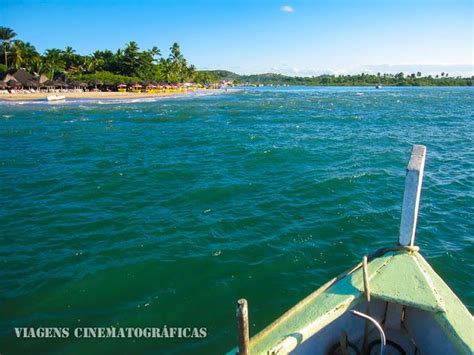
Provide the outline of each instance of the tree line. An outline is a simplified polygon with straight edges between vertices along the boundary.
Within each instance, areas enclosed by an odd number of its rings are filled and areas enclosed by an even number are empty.
[[[429,75],[423,76],[421,72],[406,74],[402,72],[395,74],[368,74],[364,73],[353,75],[324,75],[308,77],[297,77],[271,73],[267,74],[239,75],[225,70],[205,71],[197,71],[194,65],[189,65],[187,61],[182,54],[179,44],[175,43],[170,47],[168,56],[164,57],[161,52],[156,46],[146,50],[141,50],[136,42],[132,41],[114,52],[110,50],[98,50],[88,55],[80,55],[70,46],[63,49],[48,49],[41,55],[31,43],[16,39],[16,33],[10,28],[0,27],[1,55],[0,74],[4,74],[10,70],[24,68],[30,72],[45,74],[52,80],[57,73],[66,73],[69,79],[77,80],[96,81],[109,84],[123,83],[138,81],[154,81],[172,83],[191,81],[202,84],[215,82],[221,80],[231,80],[237,83],[272,85],[340,86],[367,86],[374,85],[397,86],[473,86],[474,78],[453,77],[443,72],[436,76]]]
[[[394,74],[384,74],[380,73],[374,74],[370,74],[364,73],[352,75],[323,75],[307,77],[289,76],[271,73],[264,74],[240,75],[224,70],[207,71],[208,74],[213,75],[219,80],[231,80],[245,84],[257,85],[261,84],[266,85],[290,85],[313,86],[374,86],[378,85],[387,86],[473,86],[474,81],[474,77],[469,78],[457,76],[458,77],[449,76],[449,73],[442,72],[436,76],[428,75],[424,76],[421,72],[406,74],[402,72]]]
[[[16,39],[17,35],[12,29],[0,26],[1,54],[0,75],[12,70],[23,68],[32,73],[45,74],[52,80],[57,73],[66,73],[69,79],[106,81],[112,83],[138,81],[153,81],[175,83],[190,81],[201,82],[209,81],[215,77],[197,72],[194,66],[189,64],[182,54],[178,43],[173,43],[169,50],[169,55],[165,58],[159,49],[155,46],[147,50],[140,49],[137,43],[132,41],[114,52],[110,50],[97,50],[88,55],[78,54],[72,47],[68,46],[63,49],[47,49],[44,53],[40,54],[31,43]]]

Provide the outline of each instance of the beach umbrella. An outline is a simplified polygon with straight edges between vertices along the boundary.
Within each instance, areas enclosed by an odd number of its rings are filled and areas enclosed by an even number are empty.
[[[26,86],[29,87],[37,88],[39,87],[39,83],[38,81],[33,79],[29,79],[28,81],[27,79]]]
[[[9,80],[6,84],[8,85],[6,86],[13,87],[20,87],[21,85],[20,83],[14,80]]]
[[[103,82],[99,80],[94,80],[91,82],[92,84],[95,88],[96,90],[98,85],[103,85]]]

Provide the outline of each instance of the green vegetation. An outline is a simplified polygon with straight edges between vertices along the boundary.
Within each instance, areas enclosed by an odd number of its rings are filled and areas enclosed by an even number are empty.
[[[80,55],[70,46],[63,49],[48,49],[42,54],[38,53],[34,46],[27,42],[15,39],[16,33],[10,28],[0,27],[1,53],[0,76],[11,70],[23,68],[30,72],[47,75],[52,80],[57,73],[65,73],[69,79],[91,82],[95,81],[107,84],[127,83],[141,81],[155,81],[173,83],[192,81],[200,84],[213,83],[223,80],[244,84],[326,86],[374,86],[379,84],[385,86],[473,86],[474,78],[450,77],[448,73],[441,73],[435,76],[422,76],[421,72],[414,73],[407,75],[403,73],[393,74],[385,74],[331,75],[324,75],[308,77],[296,77],[270,73],[266,74],[242,75],[223,70],[205,71],[197,71],[193,65],[189,65],[181,53],[180,47],[177,42],[171,46],[169,55],[165,58],[157,47],[146,50],[141,50],[136,42],[132,41],[126,44],[125,48],[113,52],[109,50],[98,50],[88,55]]]
[[[11,39],[12,40],[15,36],[16,38],[16,34],[12,29],[4,27],[0,27],[0,38],[2,41],[2,48],[4,55],[4,63],[7,67],[8,69],[8,51]]]
[[[296,77],[270,73],[266,74],[240,75],[228,71],[220,70],[213,71],[199,72],[219,80],[233,80],[234,82],[247,83],[253,85],[263,84],[264,85],[292,85],[315,86],[373,86],[377,85],[390,86],[472,86],[474,82],[474,78],[450,77],[448,73],[442,73],[434,77],[430,75],[423,77],[421,72],[405,75],[404,73],[392,74],[383,74],[379,73],[375,75],[371,74],[343,75],[324,75],[308,77]]]
[[[109,50],[98,50],[89,55],[79,55],[72,47],[47,49],[43,54],[38,53],[34,46],[27,42],[15,39],[16,35],[12,29],[0,27],[1,53],[0,74],[13,70],[23,68],[30,72],[47,75],[52,80],[57,73],[66,73],[69,79],[77,80],[94,81],[113,84],[140,81],[156,81],[174,83],[190,81],[204,82],[208,79],[206,75],[197,75],[194,65],[189,65],[181,53],[180,44],[174,43],[170,48],[170,53],[168,57],[162,57],[161,52],[157,47],[146,50],[141,50],[136,42],[132,41],[126,44],[125,48],[113,52]]]

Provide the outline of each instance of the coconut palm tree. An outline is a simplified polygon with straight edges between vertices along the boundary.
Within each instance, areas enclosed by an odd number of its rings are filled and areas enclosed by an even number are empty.
[[[66,46],[64,50],[62,52],[62,57],[65,63],[65,69],[68,71],[73,71],[78,69],[76,67],[80,65],[81,59],[82,59],[80,55],[76,54],[76,51],[70,46]]]
[[[44,58],[45,66],[47,69],[51,74],[51,79],[55,78],[54,77],[55,72],[58,72],[64,70],[65,66],[65,64],[62,58],[62,51],[59,49],[47,49],[45,53]]]
[[[196,69],[194,65],[190,65],[187,69],[187,76],[186,80],[191,81],[193,81],[194,77],[196,73]]]
[[[2,42],[4,53],[5,64],[8,69],[7,49],[8,49],[9,43],[16,35],[16,33],[10,28],[4,27],[0,27],[0,38]]]
[[[168,60],[167,58],[168,64],[168,72],[167,77],[169,77],[172,82],[181,82],[184,80],[184,76],[186,76],[187,67],[187,63],[181,52],[179,44],[175,42],[170,48],[170,54]]]
[[[34,72],[38,74],[46,74],[48,70],[48,69],[45,64],[45,63],[40,56],[37,56],[32,59],[30,67],[30,71]]]
[[[12,62],[12,66],[16,69],[25,68],[30,70],[32,65],[33,59],[34,58],[39,56],[34,46],[27,42],[24,42],[20,40],[14,40],[11,49]]]
[[[83,59],[82,63],[80,67],[82,71],[84,71],[88,73],[92,73],[94,72],[103,65],[103,60],[99,58],[95,58],[94,56],[84,56]]]

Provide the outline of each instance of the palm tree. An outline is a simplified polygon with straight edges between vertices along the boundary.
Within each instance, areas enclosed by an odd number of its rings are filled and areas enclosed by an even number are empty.
[[[77,70],[76,66],[80,65],[81,58],[71,46],[66,46],[64,50],[62,52],[62,57],[65,63],[65,69],[68,71],[73,71]]]
[[[187,69],[187,80],[189,81],[193,81],[194,77],[196,73],[196,69],[194,65],[190,65]]]
[[[153,58],[157,56],[160,56],[161,55],[161,51],[158,49],[159,48],[155,46],[151,48],[150,51],[149,51]]]
[[[46,68],[51,74],[51,79],[55,78],[54,77],[54,73],[60,71],[64,70],[65,63],[64,62],[62,58],[62,51],[58,49],[47,49],[45,53],[44,59]]]
[[[32,63],[34,58],[38,56],[38,54],[34,46],[27,42],[26,43],[20,40],[14,40],[11,48],[12,62],[12,66],[16,69],[24,68],[31,69]]]
[[[63,52],[66,55],[71,55],[75,54],[76,51],[70,46],[66,46]]]
[[[170,55],[168,59],[170,65],[168,67],[170,71],[167,76],[174,82],[179,81],[177,82],[183,81],[186,74],[187,68],[187,63],[181,52],[179,44],[175,42],[170,49]]]
[[[82,70],[86,72],[91,73],[95,72],[103,63],[104,62],[101,58],[97,58],[93,56],[85,56],[84,58],[83,56],[83,61],[81,67]]]
[[[9,45],[10,40],[12,40],[16,35],[16,33],[10,28],[4,27],[0,27],[0,38],[2,41],[2,43],[4,51],[5,64],[8,69],[7,54],[7,49]]]
[[[122,74],[127,75],[135,75],[141,66],[140,51],[137,42],[132,41],[127,43],[125,48],[120,58],[121,65],[122,69]]]
[[[44,74],[47,72],[47,68],[45,64],[45,63],[40,56],[37,56],[32,59],[30,69],[31,71],[36,73],[39,74]]]

